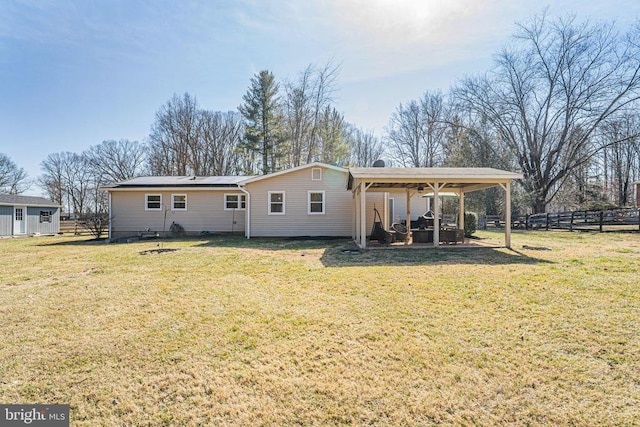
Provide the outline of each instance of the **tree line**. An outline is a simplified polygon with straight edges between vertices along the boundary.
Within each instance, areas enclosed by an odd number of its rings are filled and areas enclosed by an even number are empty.
[[[447,94],[426,91],[420,99],[399,106],[392,115],[386,134],[392,157],[403,166],[487,166],[523,172],[524,178],[520,183],[514,208],[522,213],[536,213],[548,210],[628,205],[633,199],[632,183],[640,175],[640,124],[637,117],[640,104],[640,22],[624,33],[617,32],[613,23],[578,22],[574,16],[551,19],[544,14],[533,18],[528,24],[520,24],[510,43],[497,54],[492,68],[484,74],[462,78]],[[473,197],[484,199],[477,208],[490,214],[499,214],[501,208],[489,191]]]
[[[246,175],[265,174],[317,161],[337,165],[369,165],[384,153],[382,142],[370,132],[365,131],[348,122],[335,106],[333,98],[339,67],[329,63],[323,67],[310,64],[294,79],[280,84],[269,70],[262,70],[254,76],[238,110],[225,112],[202,109],[194,96],[187,93],[181,96],[175,95],[158,110],[147,142],[149,151],[148,166],[149,172],[154,175]]]
[[[42,173],[37,182],[54,201],[68,207],[71,212],[99,211],[105,207],[104,195],[96,189],[101,185],[142,175],[245,175],[264,174],[316,161],[343,166],[369,166],[382,157],[395,167],[490,167],[522,172],[525,178],[515,186],[514,210],[524,213],[544,212],[548,209],[588,208],[597,204],[623,206],[633,202],[632,182],[640,178],[640,124],[637,118],[640,96],[640,23],[620,34],[611,23],[580,21],[573,17],[550,18],[544,14],[520,25],[509,43],[497,54],[492,68],[485,73],[460,79],[449,91],[427,90],[417,99],[398,104],[380,138],[349,123],[335,105],[339,67],[331,62],[323,66],[309,65],[294,78],[280,83],[268,69],[254,75],[237,111],[214,111],[202,108],[192,94],[175,95],[158,109],[146,141],[105,141],[81,153],[52,153],[41,163]],[[0,191],[18,193],[25,190],[26,174],[6,157],[0,156]],[[470,208],[488,214],[502,214],[501,191],[493,189],[470,196]]]
[[[41,174],[34,183],[45,192],[51,200],[62,205],[64,211],[78,217],[107,212],[106,194],[98,189],[104,185],[145,175],[200,176],[251,175],[267,173],[316,161],[337,165],[354,165],[369,166],[384,154],[382,141],[373,134],[348,123],[334,105],[332,96],[339,68],[330,63],[321,68],[311,65],[304,69],[295,80],[284,82],[282,91],[271,72],[263,71],[255,75],[238,111],[214,111],[202,108],[193,94],[185,93],[180,96],[176,94],[158,109],[148,137],[145,141],[107,140],[80,153],[62,152],[49,154],[41,163]],[[18,194],[29,188],[26,173],[4,155],[0,159],[0,191]]]

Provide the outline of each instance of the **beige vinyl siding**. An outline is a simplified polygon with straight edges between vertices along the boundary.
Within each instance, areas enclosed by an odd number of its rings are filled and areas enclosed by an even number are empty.
[[[322,180],[312,180],[312,167],[299,170],[247,184],[247,189],[251,194],[251,236],[265,236],[281,237],[304,236],[352,236],[352,210],[353,206],[351,192],[346,190],[347,173],[327,168],[322,168]],[[285,193],[285,215],[269,215],[269,191],[274,192],[281,191]],[[325,214],[309,214],[308,207],[309,191],[324,191],[325,203]]]
[[[236,189],[187,191],[160,191],[149,189],[139,191],[112,191],[111,196],[112,222],[112,233],[111,238],[134,236],[147,229],[160,233],[168,233],[172,222],[176,222],[182,226],[187,234],[198,234],[202,232],[219,233],[227,233],[232,232],[244,235],[245,225],[245,210],[224,210],[224,194],[244,194]],[[162,210],[145,210],[146,194],[162,194]],[[171,210],[171,194],[187,194],[187,210]]]
[[[384,215],[383,192],[377,192],[371,191],[367,192],[366,227],[366,232],[369,236],[372,229],[374,218],[374,205],[382,218]],[[393,219],[390,212],[390,223],[406,221],[406,189],[394,192],[389,192],[389,198],[394,200],[394,210],[393,215]],[[425,214],[427,204],[426,199],[419,194],[414,194],[411,198],[411,205],[410,207],[412,220],[415,220],[421,215]]]
[[[394,198],[394,207],[395,215],[394,222],[397,222],[398,218],[402,221],[405,221],[407,216],[406,205],[406,191],[402,191],[394,192],[390,192],[389,198]],[[421,195],[414,193],[411,198],[411,205],[410,207],[412,220],[417,220],[418,217],[426,213],[427,200]]]

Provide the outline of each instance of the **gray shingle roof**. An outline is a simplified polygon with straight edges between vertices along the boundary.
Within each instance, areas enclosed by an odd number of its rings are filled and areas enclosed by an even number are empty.
[[[16,205],[21,206],[32,206],[55,207],[60,207],[50,200],[41,197],[27,196],[4,194],[0,194],[0,205],[8,205],[12,206]]]

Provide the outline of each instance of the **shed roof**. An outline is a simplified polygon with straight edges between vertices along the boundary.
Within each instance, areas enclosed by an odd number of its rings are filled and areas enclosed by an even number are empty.
[[[59,205],[47,199],[42,197],[26,196],[6,194],[0,194],[0,205],[9,206],[30,206],[55,207],[59,207]]]
[[[206,177],[190,176],[147,176],[134,178],[129,180],[103,186],[102,189],[108,190],[136,188],[177,188],[175,187],[200,188],[231,187],[236,187],[239,182],[251,178],[246,176],[210,176]]]

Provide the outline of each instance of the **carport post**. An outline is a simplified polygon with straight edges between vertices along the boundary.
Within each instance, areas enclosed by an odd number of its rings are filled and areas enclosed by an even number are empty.
[[[358,211],[358,204],[357,195],[355,191],[356,190],[353,190],[352,195],[352,238],[356,243],[357,241],[357,231],[358,223],[357,225]]]
[[[434,195],[434,218],[433,241],[433,246],[438,248],[439,244],[440,219],[440,205],[439,190],[440,184],[437,182],[435,182],[433,187]]]
[[[459,229],[464,230],[465,226],[465,206],[464,193],[462,189],[460,189],[459,194],[459,212],[458,225]]]
[[[389,192],[384,192],[383,195],[383,229],[388,231],[389,229]]]
[[[360,246],[362,249],[366,248],[366,185],[364,181],[361,181],[360,184]]]
[[[408,187],[406,190],[406,219],[407,237],[405,241],[405,245],[408,245],[409,241],[409,240],[412,236],[411,231],[411,195],[410,190]]]
[[[505,246],[510,249],[511,247],[511,209],[510,186],[510,182],[506,182],[503,187],[505,190],[505,201],[506,199],[505,208]]]

